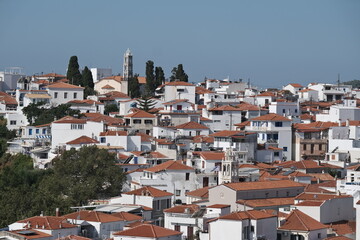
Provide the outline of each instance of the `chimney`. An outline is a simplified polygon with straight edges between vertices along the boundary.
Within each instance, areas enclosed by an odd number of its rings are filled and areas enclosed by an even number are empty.
[[[347,119],[346,122],[346,126],[349,127],[349,119]]]
[[[59,217],[59,208],[56,208],[55,216],[58,217]]]
[[[40,216],[44,216],[43,213],[43,211],[41,211]]]

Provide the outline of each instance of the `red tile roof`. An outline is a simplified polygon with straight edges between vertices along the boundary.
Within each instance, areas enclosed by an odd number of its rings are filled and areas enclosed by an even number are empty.
[[[99,222],[103,223],[112,222],[123,221],[121,218],[108,214],[100,212],[94,211],[90,211],[84,210],[82,211],[76,212],[61,216],[63,217],[61,218],[68,219],[83,220],[93,222]]]
[[[346,235],[355,234],[356,232],[356,222],[354,221],[341,221],[339,222],[335,222],[327,225],[328,227],[333,229],[338,235]]]
[[[107,84],[108,85],[103,86],[102,89],[113,89],[115,88],[111,86]]]
[[[166,81],[165,86],[195,86],[195,85],[188,82],[178,81],[175,81],[171,82],[167,82]]]
[[[254,220],[263,219],[276,217],[276,216],[263,211],[257,210],[251,210],[247,211],[233,212],[227,215],[222,216],[217,219],[235,220],[236,221],[250,219]]]
[[[151,238],[155,239],[173,236],[176,235],[182,235],[182,233],[180,232],[165,228],[149,224],[142,224],[144,225],[137,226],[133,228],[126,230],[114,233],[113,235],[118,236],[131,236],[138,237]]]
[[[88,238],[76,235],[69,235],[67,236],[58,238],[55,240],[91,240],[91,238]]]
[[[210,136],[201,135],[197,136],[196,136],[193,138],[193,142],[196,143],[214,143],[214,137]]]
[[[306,232],[311,231],[328,228],[327,226],[314,219],[311,217],[300,211],[295,209],[289,215],[285,220],[285,223],[277,229],[284,230],[291,230],[308,231]]]
[[[326,163],[319,163],[318,161],[310,160],[303,160],[299,161],[288,161],[281,163],[275,165],[285,168],[289,168],[294,167],[297,169],[313,169],[326,168],[341,169],[341,167],[340,167]]]
[[[125,212],[119,212],[115,213],[111,214],[111,215],[119,218],[125,221],[133,221],[142,220],[142,217],[131,213]]]
[[[254,118],[249,121],[291,121],[291,120],[287,118],[280,115],[274,113],[270,113],[270,114],[265,115]]]
[[[104,103],[103,103],[89,99],[84,99],[86,100],[73,100],[68,102],[68,103],[75,104],[90,105],[96,104],[97,105],[104,105]]]
[[[66,116],[62,118],[53,122],[54,123],[58,123],[56,124],[61,123],[59,124],[67,123],[65,124],[70,123],[81,124],[85,124],[87,121],[84,119],[78,119],[71,116]]]
[[[141,138],[141,142],[149,142],[153,141],[154,138],[151,136],[147,134],[143,133],[139,133],[141,132],[137,133],[136,132],[136,136],[140,136]]]
[[[5,105],[16,105],[18,104],[15,98],[11,97],[11,96],[4,92],[0,92],[0,102],[5,103]]]
[[[83,136],[77,138],[73,140],[66,143],[67,144],[71,145],[86,144],[93,144],[91,143],[95,144],[100,142],[96,140],[87,136],[83,135]]]
[[[145,169],[145,171],[154,172],[158,172],[168,170],[194,170],[192,167],[185,165],[178,161],[167,161],[163,163],[152,167],[147,169]]]
[[[293,205],[294,203],[294,197],[290,197],[292,198],[274,198],[260,199],[238,200],[236,203],[248,206],[253,208],[262,207],[278,206],[289,205]]]
[[[171,105],[183,102],[187,102],[190,100],[186,99],[174,99],[176,100],[172,100],[168,102],[163,103],[163,105]]]
[[[288,84],[296,88],[302,88],[303,86],[297,83],[292,83]]]
[[[49,74],[40,75],[35,77],[51,77],[62,78],[66,78],[66,76],[60,74],[54,73],[47,73]]]
[[[58,83],[51,84],[47,86],[47,88],[52,89],[85,89],[82,87],[70,84],[63,82],[56,82]]]
[[[106,132],[102,132],[101,131],[100,136],[126,136],[128,135],[127,131],[107,131]]]
[[[192,214],[198,211],[201,208],[198,205],[194,204],[190,204],[186,205],[178,205],[171,208],[165,209],[164,212],[173,213],[183,213]]]
[[[134,112],[123,117],[131,118],[129,117],[134,118],[155,118],[155,115],[148,113],[142,110],[138,110]]]
[[[107,97],[114,98],[114,99],[117,98],[127,98],[131,99],[130,98],[127,94],[117,91],[113,91],[103,94],[104,95]]]
[[[348,195],[342,195],[330,194],[312,193],[306,193],[304,192],[295,197],[296,200],[309,201],[320,201],[333,199],[346,198],[352,198],[352,196]]]
[[[17,235],[21,237],[20,239],[34,239],[45,238],[49,238],[53,237],[52,235],[39,231],[36,230],[31,228],[26,228],[28,229],[21,229],[10,231],[9,232]],[[24,234],[24,230],[25,231],[31,232],[31,234]],[[7,239],[6,237],[5,239]]]
[[[129,195],[146,196],[151,196],[155,198],[158,197],[173,196],[173,194],[168,192],[163,191],[153,187],[149,186],[147,186],[134,190],[124,193],[123,194]]]
[[[223,185],[226,186],[236,191],[241,191],[256,190],[267,189],[288,188],[297,187],[301,187],[305,188],[303,184],[289,180],[279,180],[275,181],[265,181],[249,182],[229,183]]]
[[[218,152],[208,151],[204,151],[202,152],[195,152],[198,153],[203,159],[208,160],[221,160],[225,157],[225,153],[223,152]]]
[[[209,111],[242,111],[241,109],[233,106],[227,105],[225,105],[223,106],[210,108]]]
[[[19,223],[26,223],[26,228],[44,229],[49,230],[55,230],[65,228],[75,228],[78,226],[71,224],[67,223],[62,217],[46,216],[35,216],[22,220],[16,222]]]
[[[209,128],[203,125],[196,122],[190,121],[192,122],[189,122],[175,126],[175,128],[180,129],[209,129]]]
[[[257,106],[246,102],[243,102],[238,105],[235,106],[240,109],[242,111],[258,111],[261,109]]]
[[[206,207],[209,208],[220,208],[220,209],[229,207],[232,205],[224,204],[214,204]]]
[[[203,187],[205,188],[201,188],[191,191],[190,191],[185,194],[186,196],[190,196],[204,199],[208,198],[208,193],[209,187]]]

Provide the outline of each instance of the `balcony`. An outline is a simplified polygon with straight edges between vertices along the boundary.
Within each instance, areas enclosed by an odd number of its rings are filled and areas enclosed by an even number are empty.
[[[318,139],[316,138],[312,138],[310,139],[301,139],[300,143],[303,144],[326,144],[327,142],[327,138]]]

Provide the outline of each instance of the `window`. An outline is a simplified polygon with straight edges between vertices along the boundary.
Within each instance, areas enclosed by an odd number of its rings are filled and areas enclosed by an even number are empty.
[[[41,132],[39,131],[41,130],[37,129],[35,130],[36,134],[39,134]]]
[[[153,124],[153,120],[145,120],[145,124]]]
[[[283,147],[283,151],[287,152],[287,147]]]
[[[322,149],[322,144],[319,144],[319,151],[323,150]]]
[[[181,194],[181,190],[176,190],[175,193],[176,191],[176,196],[180,196]]]
[[[64,94],[64,99],[66,99],[68,95],[68,93],[66,91]]]
[[[308,146],[305,144],[303,144],[303,149],[304,151],[308,149],[306,147]]]
[[[71,124],[71,129],[77,129],[77,124]]]
[[[298,111],[299,110],[295,109],[295,113],[298,113]]]
[[[54,94],[54,98],[58,98],[58,92],[55,92]]]
[[[314,153],[314,144],[311,144],[311,153]]]
[[[134,119],[133,122],[135,124],[141,124],[141,119]]]
[[[284,113],[287,111],[284,109],[281,111]]]
[[[78,129],[83,129],[84,125],[80,124],[78,124]]]
[[[321,233],[318,233],[318,237],[320,240],[321,237]]]
[[[282,127],[283,123],[281,122],[275,122],[275,127]]]
[[[101,137],[100,140],[101,143],[106,143],[106,138],[105,137]]]
[[[73,93],[73,98],[76,99],[77,97],[77,93]]]
[[[10,123],[10,125],[16,125],[16,120],[11,120]]]
[[[188,181],[190,176],[190,173],[186,173],[185,180]]]
[[[46,134],[46,129],[44,129],[46,128],[42,129],[42,134]]]
[[[33,129],[29,129],[29,135],[32,135]]]
[[[274,156],[277,157],[279,157],[279,152],[274,152]]]
[[[174,230],[180,232],[180,225],[174,225]]]

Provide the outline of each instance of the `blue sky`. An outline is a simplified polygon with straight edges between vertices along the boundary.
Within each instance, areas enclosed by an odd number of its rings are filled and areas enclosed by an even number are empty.
[[[144,76],[146,60],[153,60],[156,66],[162,66],[168,78],[172,68],[181,62],[191,81],[195,82],[202,81],[204,77],[222,79],[228,77],[233,80],[250,78],[255,85],[262,87],[279,87],[290,82],[298,82],[304,84],[311,82],[336,82],[338,72],[343,81],[360,79],[360,0],[236,0],[232,1],[190,0],[175,1],[167,0],[134,0],[130,1],[108,0],[101,1],[85,0],[0,0],[0,72],[7,67],[18,66],[23,67],[26,74],[55,72],[64,74],[71,55],[78,55],[80,67],[111,67],[114,73],[122,73],[123,52],[129,47],[134,54],[134,71]]]

